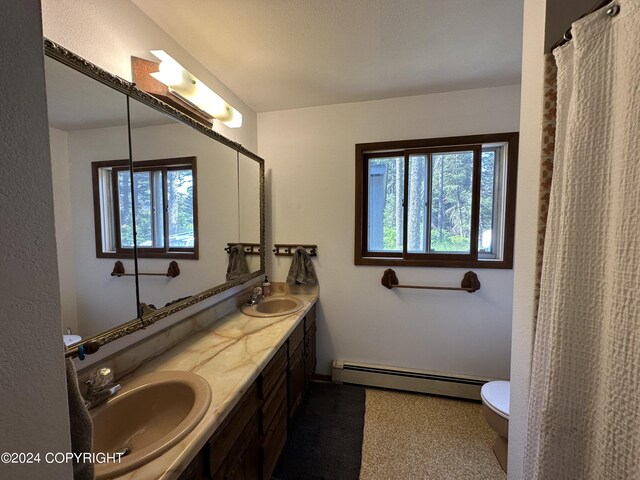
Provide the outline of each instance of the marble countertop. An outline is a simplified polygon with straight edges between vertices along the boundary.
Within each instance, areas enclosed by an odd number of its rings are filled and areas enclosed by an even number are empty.
[[[149,480],[153,479],[172,480],[177,479],[258,376],[318,298],[317,293],[288,293],[304,301],[304,307],[294,314],[269,318],[258,318],[247,316],[239,310],[223,317],[208,327],[189,337],[154,359],[142,365],[122,380],[123,390],[132,379],[153,371],[166,370],[192,371],[205,378],[211,387],[212,397],[210,405],[203,419],[185,438],[153,461],[117,478],[131,480]]]

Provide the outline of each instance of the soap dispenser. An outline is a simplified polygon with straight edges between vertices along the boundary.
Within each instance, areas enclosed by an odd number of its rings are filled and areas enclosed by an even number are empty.
[[[265,276],[264,283],[263,281],[262,288],[263,296],[266,297],[271,295],[270,287],[270,283],[268,279],[268,276]]]

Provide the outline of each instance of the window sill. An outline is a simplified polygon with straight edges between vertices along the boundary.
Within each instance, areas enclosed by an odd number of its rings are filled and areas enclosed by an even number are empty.
[[[147,259],[151,258],[156,259],[189,260],[198,260],[199,257],[197,252],[178,252],[160,253],[138,252],[138,259]],[[96,252],[96,258],[130,259],[134,259],[133,253],[117,252]]]
[[[493,260],[428,260],[421,259],[419,260],[387,257],[356,257],[354,260],[354,265],[389,266],[433,267],[456,268],[468,268],[509,269],[513,269],[513,262],[508,260],[495,261]]]

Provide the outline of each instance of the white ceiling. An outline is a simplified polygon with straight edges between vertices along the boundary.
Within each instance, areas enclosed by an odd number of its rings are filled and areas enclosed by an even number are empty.
[[[258,112],[513,84],[520,83],[520,74],[523,0],[184,0],[177,2],[162,0],[131,0],[254,110]]]

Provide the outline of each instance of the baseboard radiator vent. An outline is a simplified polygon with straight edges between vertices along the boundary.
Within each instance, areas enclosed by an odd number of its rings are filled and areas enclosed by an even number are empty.
[[[440,372],[433,372],[370,364],[350,362],[341,360],[334,360],[332,368],[332,378],[334,382],[346,383],[407,391],[425,393],[467,399],[480,400],[480,388],[490,379],[447,374]]]

